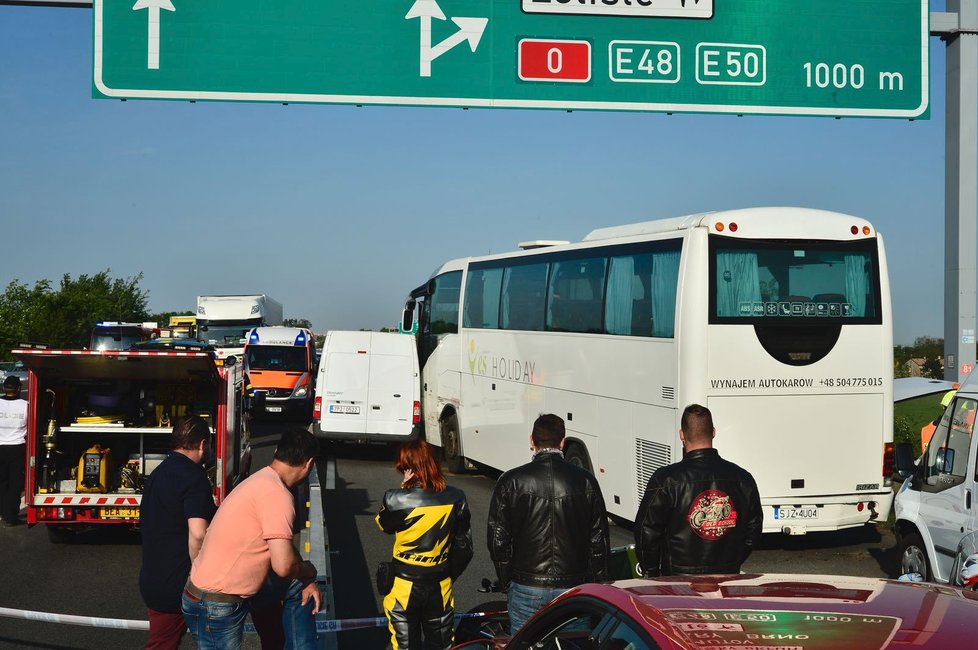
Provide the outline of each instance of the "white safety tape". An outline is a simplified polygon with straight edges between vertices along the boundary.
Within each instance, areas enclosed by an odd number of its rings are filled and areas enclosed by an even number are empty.
[[[102,628],[137,630],[149,631],[149,622],[142,620],[118,619],[111,618],[91,617],[22,610],[0,607],[0,616],[36,621]]]
[[[75,625],[101,628],[149,631],[149,622],[142,620],[121,619],[70,615],[0,607],[0,616],[5,617],[51,623]],[[317,617],[316,626],[317,634],[323,634],[362,629],[387,627],[388,621],[386,617],[375,617],[334,620]],[[455,613],[455,620],[486,617],[504,613],[505,612],[476,612],[472,613]],[[256,633],[253,624],[246,624],[245,633]]]

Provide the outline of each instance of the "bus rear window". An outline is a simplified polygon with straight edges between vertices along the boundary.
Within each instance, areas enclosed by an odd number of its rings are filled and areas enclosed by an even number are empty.
[[[711,323],[806,323],[880,324],[881,320],[879,300],[880,284],[876,239],[851,242],[741,240],[717,236],[710,236]]]

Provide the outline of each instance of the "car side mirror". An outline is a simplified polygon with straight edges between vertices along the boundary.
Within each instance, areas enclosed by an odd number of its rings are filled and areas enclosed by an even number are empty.
[[[894,459],[896,468],[899,475],[902,479],[906,479],[912,476],[915,470],[915,460],[913,446],[909,443],[897,443],[894,448]]]

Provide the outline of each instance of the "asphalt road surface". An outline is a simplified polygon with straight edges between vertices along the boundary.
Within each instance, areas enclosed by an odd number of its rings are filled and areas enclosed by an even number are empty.
[[[0,530],[0,607],[98,617],[146,620],[137,584],[141,552],[138,534],[110,527],[78,535],[72,544],[52,545],[42,525]],[[324,447],[325,454],[335,457],[335,489],[324,490],[324,509],[330,539],[336,618],[382,617],[381,599],[375,591],[373,575],[377,562],[390,558],[392,538],[379,531],[374,521],[384,490],[397,486],[399,477],[393,469],[393,447],[341,445]],[[895,577],[894,539],[887,528],[866,527],[833,533],[820,533],[801,537],[767,536],[744,570],[754,572],[793,572]],[[69,649],[142,648],[146,633],[61,625],[0,617],[0,648]],[[476,556],[455,588],[456,609],[463,612],[487,601],[499,600],[501,595],[479,593],[480,579],[496,577],[485,546],[488,502],[496,476],[474,473],[448,476],[449,482],[466,491],[472,514]],[[387,646],[386,628],[340,633],[338,646],[345,650],[368,650]],[[270,422],[253,425],[254,468],[269,463],[277,438],[278,427]],[[631,544],[632,531],[624,525],[611,525],[612,546]],[[246,635],[246,648],[258,648],[257,637]],[[319,462],[319,477],[326,477],[325,458]],[[193,648],[189,637],[180,648]]]
[[[393,468],[394,447],[333,444],[323,450],[336,461],[336,489],[324,490],[324,509],[330,541],[337,619],[382,616],[381,598],[374,587],[374,570],[378,562],[391,559],[392,537],[381,532],[374,522],[384,491],[398,485],[400,478]],[[891,550],[895,543],[888,527],[867,526],[850,530],[793,537],[766,535],[760,548],[743,567],[745,572],[760,572],[855,575],[871,577],[896,577],[896,557]],[[486,527],[489,499],[497,474],[472,473],[463,475],[448,475],[449,483],[465,491],[471,511],[476,556],[454,590],[457,611],[466,611],[489,601],[504,599],[504,595],[479,593],[481,578],[496,578],[486,547]],[[354,650],[385,647],[388,637],[386,628],[339,633],[340,650]],[[634,543],[630,526],[621,522],[610,526],[612,547]]]
[[[141,559],[140,535],[121,526],[108,526],[80,533],[68,544],[50,543],[44,525],[32,527],[0,528],[0,607],[92,617],[146,620],[146,611],[137,587]],[[149,634],[144,632],[64,625],[0,617],[0,649],[91,650],[142,648]],[[257,423],[252,426],[253,469],[261,468],[270,462],[280,429],[273,423]],[[255,635],[246,635],[244,648],[254,650],[260,647]],[[194,648],[194,644],[188,633],[181,644],[181,650]]]

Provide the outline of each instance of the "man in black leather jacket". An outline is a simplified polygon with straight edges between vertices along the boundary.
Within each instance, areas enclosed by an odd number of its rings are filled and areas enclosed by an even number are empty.
[[[710,411],[705,407],[693,403],[686,408],[682,416],[680,434],[685,453],[683,461],[658,469],[649,480],[635,523],[636,552],[645,577],[682,574],[737,573],[760,539],[763,525],[763,513],[756,483],[750,473],[738,466],[722,459],[713,447],[713,439],[716,433]]]
[[[588,472],[563,460],[565,429],[563,419],[548,413],[539,417],[534,424],[530,442],[534,454],[531,462],[503,474],[497,482],[491,499],[488,523],[488,547],[503,590],[507,591],[511,630],[513,634],[542,606],[571,587],[584,583],[606,579],[609,544],[607,517],[602,494],[595,478]]]

